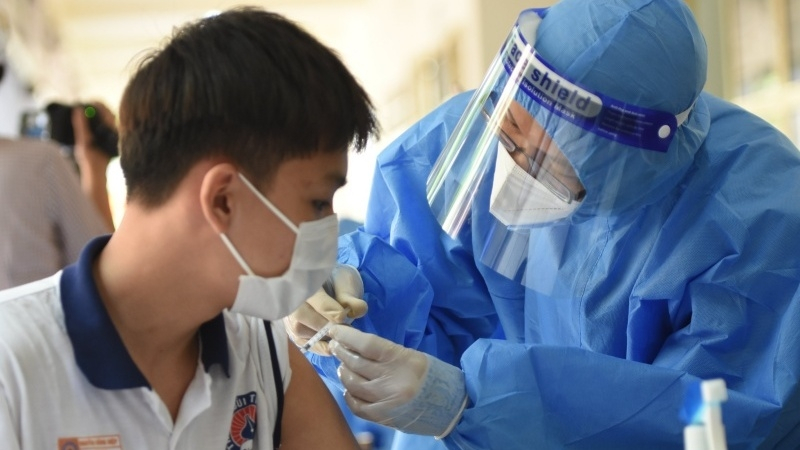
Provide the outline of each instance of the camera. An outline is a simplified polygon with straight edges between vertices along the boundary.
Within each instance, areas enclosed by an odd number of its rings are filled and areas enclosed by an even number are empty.
[[[23,113],[20,135],[45,139],[51,139],[70,148],[74,147],[75,143],[74,131],[71,118],[72,112],[75,108],[80,108],[88,119],[88,123],[92,136],[94,145],[110,157],[118,157],[118,135],[117,131],[103,122],[97,109],[92,104],[83,104],[71,105],[54,102],[47,105],[43,111],[32,111]]]

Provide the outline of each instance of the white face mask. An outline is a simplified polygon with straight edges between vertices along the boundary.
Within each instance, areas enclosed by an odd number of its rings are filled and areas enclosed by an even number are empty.
[[[249,182],[243,175],[239,174],[240,178],[259,199],[297,235],[289,268],[282,275],[268,278],[256,275],[241,256],[224,233],[220,235],[223,241],[246,274],[239,277],[239,285],[236,298],[230,310],[270,321],[278,320],[289,315],[302,305],[306,300],[321,287],[331,274],[336,262],[338,247],[338,220],[335,214],[314,221],[304,222],[296,226]]]
[[[566,203],[560,199],[544,185],[529,174],[517,164],[508,152],[502,145],[498,144],[496,164],[490,202],[490,211],[499,221],[508,226],[526,226],[549,223],[568,217],[581,204],[576,201]]]

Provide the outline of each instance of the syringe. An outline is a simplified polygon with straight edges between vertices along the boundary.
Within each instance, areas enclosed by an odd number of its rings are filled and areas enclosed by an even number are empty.
[[[313,336],[306,343],[300,347],[302,352],[304,353],[310,350],[313,346],[326,337],[328,333],[332,326],[338,323],[331,321],[325,325]],[[343,313],[347,315],[351,311],[350,307],[344,307]],[[352,322],[352,319],[348,316],[343,323],[348,324]]]

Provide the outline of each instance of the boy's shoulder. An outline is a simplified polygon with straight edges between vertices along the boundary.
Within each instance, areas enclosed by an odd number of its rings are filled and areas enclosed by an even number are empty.
[[[35,369],[55,355],[62,355],[69,347],[69,341],[65,330],[64,319],[59,290],[60,272],[50,277],[0,292],[0,360],[11,364],[2,364],[0,367],[19,367]],[[0,378],[4,374],[0,370]]]
[[[61,271],[52,276],[29,283],[0,291],[0,335],[5,335],[16,327],[30,328],[31,326],[44,325],[41,320],[48,324],[53,323],[53,318],[63,323],[63,313],[61,308],[59,282],[61,277]]]

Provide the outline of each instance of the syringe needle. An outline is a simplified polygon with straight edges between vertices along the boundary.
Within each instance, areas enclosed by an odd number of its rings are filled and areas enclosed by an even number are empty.
[[[313,346],[326,337],[329,331],[333,325],[336,325],[336,322],[330,321],[325,325],[313,336],[303,345],[300,347],[302,352],[306,352],[310,350]],[[350,313],[350,308],[346,307],[343,311],[345,315]],[[350,321],[348,316],[344,323],[349,323]]]

